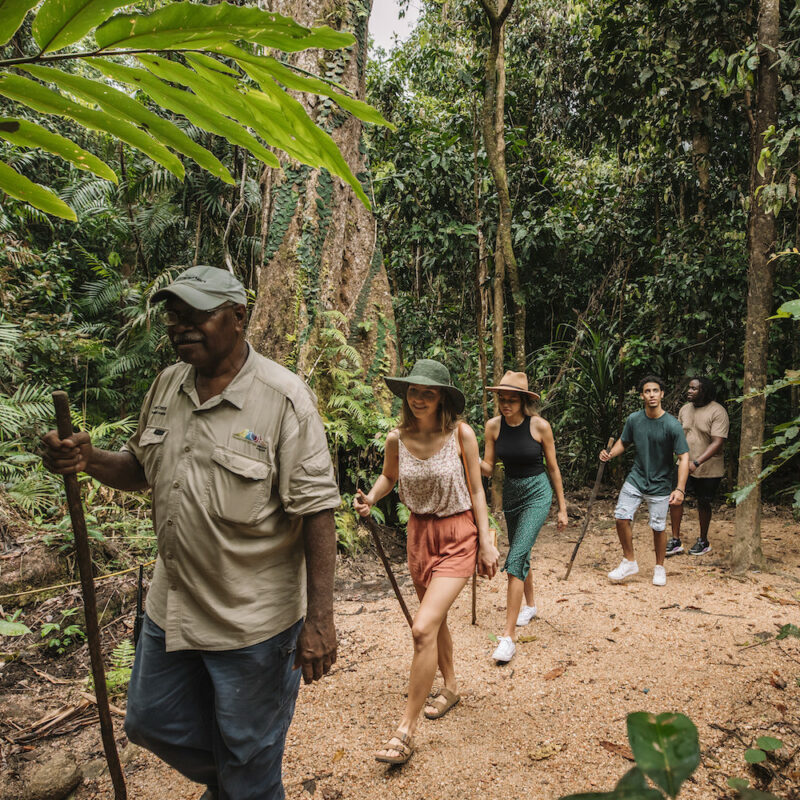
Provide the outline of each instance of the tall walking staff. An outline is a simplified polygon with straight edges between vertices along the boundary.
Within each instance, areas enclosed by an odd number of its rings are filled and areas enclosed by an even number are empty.
[[[589,500],[581,530],[570,560],[565,574],[562,580],[566,581],[568,579],[579,548],[588,528],[588,524],[590,519],[591,510],[601,483],[605,466],[605,462],[601,461],[598,470],[596,478]],[[606,450],[610,450],[614,443],[614,438],[613,436],[608,439]]]
[[[384,567],[399,603],[402,611],[408,623],[409,627],[413,627],[413,621],[389,562],[382,547],[379,537],[376,523],[370,517],[366,517],[361,520],[370,531],[379,557]]]
[[[114,800],[126,800],[127,796],[124,778],[115,743],[102,658],[92,567],[86,524],[76,474],[63,475],[65,485],[68,507],[74,534],[75,547],[81,582],[88,644],[103,745],[114,789]],[[73,436],[68,397],[64,391],[57,391],[52,394],[55,410],[59,438],[63,440]]]

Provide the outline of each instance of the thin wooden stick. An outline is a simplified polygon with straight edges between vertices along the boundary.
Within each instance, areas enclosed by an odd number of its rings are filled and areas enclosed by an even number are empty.
[[[409,626],[412,627],[413,623],[412,618],[401,592],[398,584],[381,544],[376,523],[370,517],[366,517],[361,519],[371,533],[379,557],[383,565],[402,610]]]
[[[74,538],[76,555],[80,574],[84,606],[87,637],[103,745],[114,789],[115,800],[127,800],[126,786],[115,742],[113,724],[111,718],[101,650],[101,643],[97,615],[96,600],[87,530],[76,474],[63,475]],[[67,394],[61,390],[52,394],[54,404],[59,438],[63,440],[72,436],[73,432]]]
[[[587,531],[590,518],[591,510],[601,483],[606,462],[601,461],[598,469],[596,478],[589,500],[580,534],[574,549],[565,574],[562,580],[566,581],[569,577],[579,548]],[[606,450],[610,450],[614,443],[614,438],[613,436],[608,439]]]

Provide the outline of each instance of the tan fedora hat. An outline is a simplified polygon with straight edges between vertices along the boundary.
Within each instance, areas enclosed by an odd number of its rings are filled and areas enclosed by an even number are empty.
[[[496,392],[503,391],[516,391],[520,393],[525,394],[536,400],[540,399],[540,395],[528,389],[528,378],[526,374],[522,372],[507,371],[503,376],[498,386],[489,386],[485,387],[486,391]]]

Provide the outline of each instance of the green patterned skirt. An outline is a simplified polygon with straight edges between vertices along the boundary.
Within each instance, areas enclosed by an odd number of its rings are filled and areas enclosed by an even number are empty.
[[[524,581],[530,569],[530,552],[549,513],[553,495],[552,490],[546,471],[538,475],[524,478],[506,478],[503,487],[503,510],[507,525],[510,548],[502,570]]]

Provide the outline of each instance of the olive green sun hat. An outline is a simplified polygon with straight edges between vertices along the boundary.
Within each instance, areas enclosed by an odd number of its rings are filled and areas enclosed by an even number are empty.
[[[408,386],[414,384],[440,388],[450,397],[455,407],[456,413],[460,414],[465,406],[465,396],[452,382],[449,371],[446,366],[437,361],[430,359],[421,359],[416,362],[406,377],[389,376],[383,378],[387,386],[397,397],[405,397]]]
[[[227,302],[246,305],[247,299],[244,286],[234,275],[227,270],[205,265],[199,265],[185,270],[168,285],[154,294],[149,302],[156,303],[174,296],[196,309],[207,311],[218,307]]]

